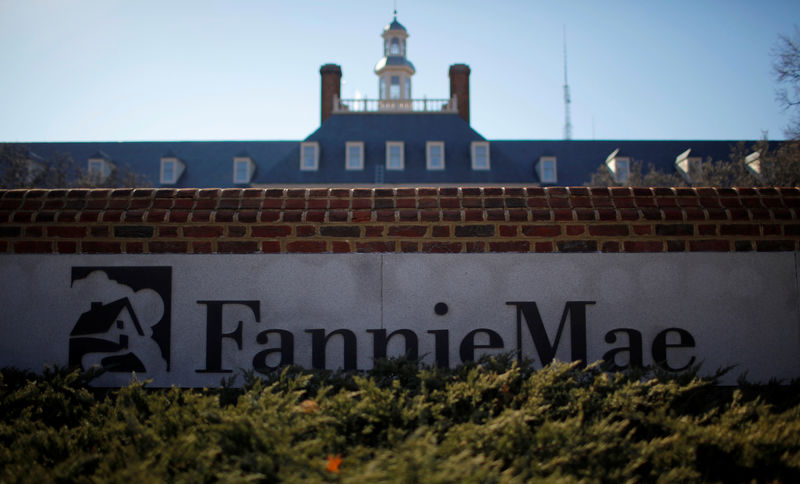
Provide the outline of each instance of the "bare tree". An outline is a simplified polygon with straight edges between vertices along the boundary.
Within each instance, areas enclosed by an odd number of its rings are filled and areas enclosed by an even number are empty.
[[[793,35],[780,35],[778,43],[772,52],[773,58],[773,69],[778,83],[777,98],[785,110],[791,111],[791,119],[785,133],[788,138],[800,140],[800,30],[796,25]]]

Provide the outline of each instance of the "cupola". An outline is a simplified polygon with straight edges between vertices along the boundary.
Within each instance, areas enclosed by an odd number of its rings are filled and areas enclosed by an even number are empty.
[[[379,60],[375,67],[375,72],[379,79],[379,97],[381,110],[409,109],[411,96],[411,77],[416,72],[413,64],[406,59],[408,33],[405,27],[397,21],[396,10],[393,21],[384,28],[382,35],[384,43],[383,58]]]

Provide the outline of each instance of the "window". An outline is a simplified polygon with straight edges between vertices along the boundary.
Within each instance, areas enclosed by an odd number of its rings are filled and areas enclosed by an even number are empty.
[[[379,99],[385,99],[386,97],[386,79],[382,78],[379,78]]]
[[[552,156],[544,156],[539,159],[537,166],[538,177],[541,183],[552,184],[557,182],[556,157]]]
[[[763,175],[761,169],[760,151],[755,151],[745,157],[745,165],[748,170],[753,175],[760,181],[763,181]]]
[[[691,147],[676,157],[675,164],[676,170],[687,182],[692,183],[692,174],[696,175],[696,172],[701,169],[702,159],[699,157],[690,157]]]
[[[161,164],[160,183],[164,185],[171,185],[176,183],[181,176],[185,168],[184,163],[176,157],[172,156],[165,156],[161,158]]]
[[[318,170],[319,158],[319,147],[317,142],[302,142],[301,147],[300,169],[303,171],[314,171]]]
[[[239,156],[234,158],[234,165],[233,182],[236,184],[246,184],[250,182],[255,171],[255,164],[250,157],[244,156]]]
[[[390,99],[400,99],[401,95],[400,90],[400,76],[391,76],[390,81],[391,81],[389,91],[389,95]]]
[[[630,174],[630,158],[617,156],[619,152],[619,147],[607,157],[605,164],[612,173],[614,181],[618,183],[626,183]]]
[[[401,55],[400,42],[398,38],[395,37],[391,39],[390,55]]]
[[[490,157],[489,142],[472,141],[471,148],[472,170],[490,170]]]
[[[98,181],[102,181],[110,175],[114,166],[106,154],[99,152],[91,158],[88,159],[88,175]]]
[[[411,84],[410,79],[409,77],[405,77],[405,98],[409,99],[412,97],[411,94]]]
[[[438,141],[430,141],[426,143],[427,169],[430,170],[444,170],[445,166],[444,149],[444,142]]]
[[[387,141],[386,144],[386,170],[404,170],[404,146],[403,142]]]
[[[346,170],[364,170],[364,146],[363,142],[346,142]]]

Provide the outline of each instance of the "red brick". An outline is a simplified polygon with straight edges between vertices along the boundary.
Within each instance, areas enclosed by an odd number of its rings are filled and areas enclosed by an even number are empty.
[[[14,242],[13,245],[15,253],[51,253],[53,244],[48,241],[21,241],[19,242]]]
[[[507,212],[509,221],[528,221],[529,217],[528,216],[528,211],[524,209],[509,209]]]
[[[350,207],[354,209],[373,209],[373,204],[371,199],[355,199],[351,201]],[[347,207],[347,205],[344,206]]]
[[[747,224],[726,224],[720,226],[720,235],[735,235],[756,236],[760,235],[759,225]]]
[[[666,240],[667,252],[681,252],[685,251],[686,242],[682,240]]]
[[[283,208],[283,199],[277,198],[278,199],[268,198],[262,202],[262,208],[269,209],[279,209]]]
[[[361,230],[360,226],[340,226],[324,226],[320,227],[320,235],[328,237],[361,237]]]
[[[627,236],[629,233],[629,229],[627,225],[589,225],[588,227],[590,235],[595,236]]]
[[[482,253],[486,251],[486,242],[475,241],[473,242],[465,242],[465,251],[469,253]]]
[[[151,253],[188,253],[188,243],[181,241],[150,241],[148,244],[148,248]]]
[[[237,253],[241,254],[248,253],[254,253],[258,252],[258,242],[254,241],[221,241],[217,243],[217,253]]]
[[[527,241],[502,241],[500,242],[489,242],[489,252],[530,252],[530,243]]]
[[[310,210],[305,213],[305,222],[312,222],[319,223],[324,222],[326,212],[322,210]]]
[[[383,236],[384,228],[383,226],[368,226],[366,227],[365,228],[365,237],[381,237]]]
[[[458,242],[423,242],[421,251],[425,253],[460,253],[462,250],[462,243]]]
[[[402,241],[400,245],[400,251],[406,253],[414,253],[418,252],[418,245],[420,245],[416,242]]]
[[[43,237],[44,231],[42,227],[38,226],[29,226],[25,228],[25,236],[28,237]]]
[[[417,206],[416,200],[412,198],[404,198],[400,199],[397,199],[396,204],[397,208],[416,208]]]
[[[593,240],[567,240],[565,241],[557,241],[556,245],[559,252],[597,252],[597,241]]]
[[[107,226],[90,226],[90,237],[102,238],[109,237],[110,232],[110,228]]]
[[[635,235],[651,235],[652,233],[652,226],[648,225],[644,225],[638,224],[637,225],[633,225],[631,226]]]
[[[482,208],[483,206],[483,200],[479,198],[464,198],[462,201],[462,206],[465,208]]]
[[[561,235],[561,225],[536,225],[532,226],[523,226],[521,227],[523,235],[531,237],[552,237]]]
[[[581,225],[567,225],[566,228],[566,235],[571,236],[576,236],[584,233],[585,231],[585,226]]]
[[[579,208],[575,210],[577,220],[582,221],[591,221],[596,220],[596,212],[592,209]]]
[[[419,216],[418,211],[415,209],[412,210],[408,209],[400,209],[399,212],[399,221],[419,221]]]
[[[548,209],[535,209],[530,211],[531,215],[531,221],[548,221],[553,220],[553,216],[552,212]]]
[[[265,237],[267,238],[284,237],[291,235],[291,226],[285,225],[279,225],[275,226],[258,226],[252,227],[251,233],[253,237]],[[186,227],[184,230],[184,235],[186,235],[186,230],[190,227]]]
[[[464,212],[464,221],[483,221],[483,211],[475,209],[465,209]]]
[[[168,218],[169,222],[173,222],[180,223],[186,222],[188,220],[189,212],[185,210],[170,210]]]
[[[47,235],[50,237],[73,238],[78,238],[85,237],[87,233],[87,229],[86,226],[75,226],[67,227],[55,226],[47,227]]]
[[[435,237],[449,237],[450,235],[450,230],[449,226],[434,226],[432,230],[432,236]]]
[[[221,237],[223,233],[223,226],[186,226],[182,228],[184,237]]]
[[[762,252],[785,251],[795,251],[795,241],[789,240],[757,240],[756,243],[756,250]]]
[[[518,235],[518,226],[514,225],[499,225],[499,235],[505,237],[512,237]]]
[[[423,237],[427,232],[427,226],[414,225],[410,226],[393,226],[389,228],[388,237]]]
[[[730,245],[729,241],[723,240],[690,240],[689,243],[689,251],[721,251],[725,252],[730,250]]]
[[[84,211],[79,214],[78,222],[97,222],[100,216],[100,212],[96,211]],[[40,221],[38,215],[37,213],[37,221]]]
[[[356,252],[362,253],[383,252],[395,252],[395,242],[391,241],[371,241],[369,242],[356,242]]]
[[[280,211],[274,210],[263,210],[260,216],[260,222],[276,222],[280,220],[280,215],[281,215]]]
[[[462,214],[460,210],[442,210],[442,221],[462,221]]]
[[[207,222],[211,221],[211,211],[207,210],[195,210],[191,212],[191,222]]]
[[[327,209],[328,205],[328,201],[325,199],[314,199],[308,201],[307,206],[308,209],[313,209],[322,210]]]
[[[121,243],[117,242],[104,242],[86,241],[81,242],[81,249],[83,253],[121,253]]]
[[[331,241],[332,253],[347,253],[351,252],[350,245],[348,242],[340,241]]]
[[[283,222],[301,222],[304,211],[300,210],[285,210],[283,213]]]
[[[556,221],[562,221],[573,220],[573,214],[572,210],[568,209],[555,209],[553,211],[554,217]]]
[[[263,241],[261,244],[261,251],[264,253],[280,253],[280,242],[276,241]]]
[[[72,254],[76,253],[77,249],[77,243],[70,241],[60,241],[56,243],[58,253],[67,254]]]
[[[327,251],[326,244],[324,241],[292,241],[287,243],[287,252],[294,253],[321,253]]]
[[[426,199],[420,199],[417,203],[417,207],[421,209],[426,208],[437,208],[439,207],[438,203],[436,199],[428,198],[424,198]]]
[[[623,245],[625,252],[662,252],[664,249],[663,242],[659,241],[625,241]]]
[[[296,236],[301,237],[306,237],[315,236],[316,230],[314,226],[304,225],[302,226],[296,226],[295,229]]]
[[[376,221],[388,221],[392,222],[395,221],[395,210],[380,210],[376,212]]]
[[[620,243],[616,241],[604,241],[601,247],[601,252],[608,253],[614,253],[620,251]]]
[[[548,200],[543,197],[537,197],[533,198],[527,198],[527,206],[530,208],[549,208]]]

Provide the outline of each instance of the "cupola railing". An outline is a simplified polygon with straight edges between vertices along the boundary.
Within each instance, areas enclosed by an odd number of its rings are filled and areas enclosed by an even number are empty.
[[[340,99],[336,96],[333,97],[333,113],[374,113],[397,112],[458,113],[457,101],[456,97],[437,99],[432,98],[412,99]]]

